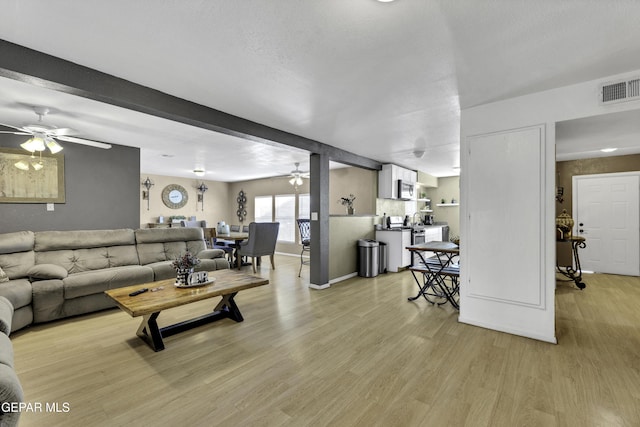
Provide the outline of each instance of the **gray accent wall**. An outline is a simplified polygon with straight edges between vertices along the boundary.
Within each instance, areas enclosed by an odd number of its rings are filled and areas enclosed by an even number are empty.
[[[138,228],[140,224],[140,150],[136,148],[114,145],[108,150],[100,149],[72,143],[60,142],[64,146],[65,176],[66,203],[54,205],[54,211],[47,211],[45,203],[0,203],[0,233],[27,230],[31,231],[97,229]],[[9,148],[19,148],[19,144],[26,140],[24,135],[0,134],[0,147]]]

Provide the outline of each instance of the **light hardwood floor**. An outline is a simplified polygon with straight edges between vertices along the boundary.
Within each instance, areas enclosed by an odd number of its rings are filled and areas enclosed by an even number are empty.
[[[421,300],[411,303],[405,299],[417,291],[410,273],[391,273],[372,279],[353,278],[321,291],[308,289],[308,267],[303,268],[302,280],[297,278],[298,259],[277,255],[275,272],[264,261],[259,274],[268,275],[272,284],[242,292],[235,298],[246,320],[241,323],[225,320],[165,339],[166,350],[155,353],[134,335],[140,321],[116,309],[28,328],[12,335],[16,368],[28,402],[68,402],[70,411],[57,413],[22,413],[21,426],[375,426],[640,426],[640,279],[620,276],[588,275],[584,292],[565,282],[557,288],[557,346],[458,323],[456,312],[449,307],[434,307]],[[158,319],[161,326],[212,309],[215,303],[207,301],[163,312]]]

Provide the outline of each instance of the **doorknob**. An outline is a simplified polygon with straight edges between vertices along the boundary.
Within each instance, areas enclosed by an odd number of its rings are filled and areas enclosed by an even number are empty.
[[[579,232],[582,233],[585,231],[583,229],[579,229]]]

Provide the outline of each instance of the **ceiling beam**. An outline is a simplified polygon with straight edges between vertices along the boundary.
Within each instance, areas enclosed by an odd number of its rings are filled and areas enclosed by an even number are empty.
[[[374,170],[381,170],[381,163],[376,161],[321,142],[287,132],[245,119],[144,86],[65,60],[0,39],[0,76],[49,89],[74,95],[166,119],[266,144],[280,144],[314,153],[327,155],[330,160],[353,166]]]

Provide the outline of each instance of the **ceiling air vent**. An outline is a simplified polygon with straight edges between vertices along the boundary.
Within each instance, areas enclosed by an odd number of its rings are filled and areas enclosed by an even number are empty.
[[[603,104],[615,103],[640,99],[640,78],[636,78],[629,80],[621,81],[602,84],[600,88],[600,103]]]

